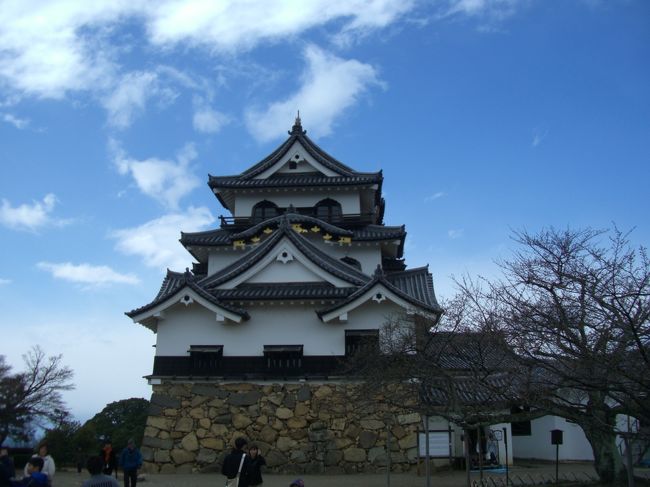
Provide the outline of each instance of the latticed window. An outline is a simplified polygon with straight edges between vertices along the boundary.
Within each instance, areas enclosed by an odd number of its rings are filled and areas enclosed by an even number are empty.
[[[265,200],[254,206],[252,215],[254,223],[259,223],[268,219],[275,217],[279,215],[279,210],[277,206],[273,203],[269,201]]]
[[[368,329],[364,330],[345,330],[345,350],[346,356],[352,356],[360,352],[370,351],[379,349],[379,330],[375,329]]]
[[[190,352],[191,367],[194,374],[213,373],[217,371],[221,366],[223,354],[223,345],[190,345],[189,354]]]
[[[303,349],[303,345],[264,345],[264,354],[268,370],[283,371],[297,370],[302,368]]]
[[[340,203],[332,199],[328,198],[317,203],[315,207],[315,216],[320,219],[330,222],[337,222],[342,220],[342,209]]]

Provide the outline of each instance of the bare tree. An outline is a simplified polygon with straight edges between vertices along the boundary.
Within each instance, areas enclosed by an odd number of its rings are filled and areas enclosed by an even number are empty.
[[[47,357],[40,347],[35,346],[23,356],[25,367],[24,372],[12,374],[10,366],[6,364],[4,356],[0,356],[0,445],[9,434],[20,437],[28,426],[32,424],[55,422],[66,409],[61,393],[74,388],[71,382],[73,371],[62,364],[62,355]]]
[[[475,317],[483,318],[475,326],[489,326],[503,335],[514,348],[522,366],[522,379],[536,395],[526,400],[537,409],[566,418],[580,425],[592,447],[596,469],[602,481],[613,484],[626,482],[626,472],[616,445],[618,415],[628,415],[646,422],[650,419],[648,392],[650,388],[650,263],[644,248],[632,248],[626,235],[615,229],[605,232],[588,229],[559,231],[551,228],[534,235],[524,232],[515,233],[514,239],[520,246],[513,257],[499,263],[503,273],[502,278],[492,281],[483,280],[483,289],[468,279],[459,282],[461,292],[471,305]]]

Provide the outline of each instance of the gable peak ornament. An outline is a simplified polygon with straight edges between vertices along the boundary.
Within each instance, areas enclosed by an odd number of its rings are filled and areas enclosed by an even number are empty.
[[[297,114],[294,123],[291,130],[287,132],[290,135],[305,135],[307,130],[303,130],[301,123],[301,120],[299,111],[298,109]]]

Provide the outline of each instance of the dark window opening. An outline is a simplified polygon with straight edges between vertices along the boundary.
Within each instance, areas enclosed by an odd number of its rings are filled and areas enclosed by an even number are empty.
[[[191,361],[192,372],[196,374],[214,372],[220,368],[223,355],[223,345],[191,345],[189,350]]]
[[[525,420],[523,421],[515,421],[511,422],[511,428],[512,436],[531,436],[532,432],[531,425],[531,420]],[[530,411],[530,407],[513,407],[510,412],[514,415],[525,413]]]
[[[297,169],[297,162],[294,160],[290,160],[288,164],[288,168],[289,170],[293,170]]]
[[[303,345],[264,345],[264,356],[266,360],[267,370],[284,371],[302,369]]]
[[[273,218],[279,215],[279,210],[277,206],[273,203],[269,201],[265,200],[261,202],[256,204],[253,209],[253,223],[260,223],[270,218]]]
[[[342,209],[340,203],[332,199],[328,198],[323,200],[322,200],[315,205],[315,216],[320,219],[330,222],[338,222],[342,220]]]
[[[344,257],[339,260],[359,270],[363,269],[362,268],[361,265],[359,261],[353,258],[349,257]]]
[[[379,330],[375,329],[369,329],[365,330],[345,330],[345,352],[346,356],[352,356],[360,352],[377,351],[379,348]]]

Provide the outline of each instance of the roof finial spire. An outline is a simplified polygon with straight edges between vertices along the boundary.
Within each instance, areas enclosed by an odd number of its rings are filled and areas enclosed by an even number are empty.
[[[302,135],[306,134],[306,130],[302,129],[300,114],[299,110],[298,109],[294,124],[292,128],[288,133],[290,134],[288,135]]]

